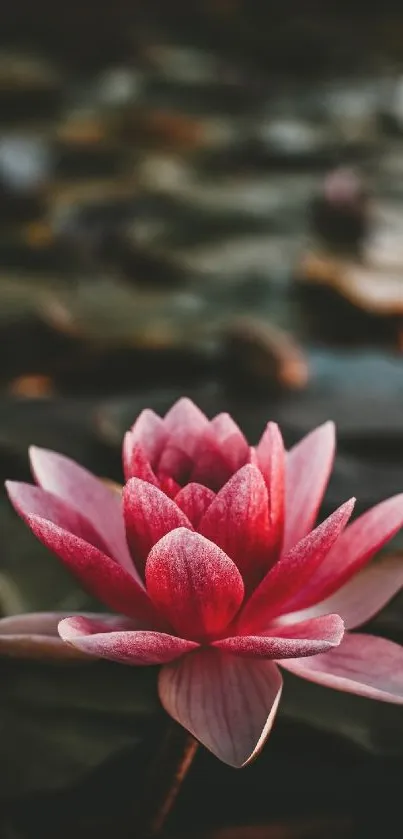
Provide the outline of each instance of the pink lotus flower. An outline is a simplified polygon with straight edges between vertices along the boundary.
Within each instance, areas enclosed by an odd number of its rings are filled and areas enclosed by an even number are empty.
[[[234,421],[225,413],[210,421],[188,400],[182,399],[162,419],[150,411],[144,411],[124,440],[125,487],[122,495],[66,457],[34,447],[30,455],[37,486],[10,482],[7,487],[13,505],[40,541],[52,550],[89,590],[118,615],[69,616],[59,622],[60,638],[83,653],[133,665],[160,665],[159,693],[163,708],[222,760],[233,766],[242,767],[255,757],[270,732],[280,699],[282,682],[279,666],[309,680],[338,689],[395,703],[403,703],[403,650],[397,644],[373,636],[347,633],[372,617],[403,584],[403,564],[389,557],[366,569],[368,561],[403,525],[403,494],[387,500],[346,527],[354,505],[351,499],[313,530],[315,518],[326,487],[334,456],[334,428],[330,422],[315,430],[286,454],[278,427],[270,422],[256,448],[250,448]],[[31,634],[45,622],[51,635],[57,620],[56,616],[30,616]],[[16,634],[23,618],[11,618],[3,631]]]

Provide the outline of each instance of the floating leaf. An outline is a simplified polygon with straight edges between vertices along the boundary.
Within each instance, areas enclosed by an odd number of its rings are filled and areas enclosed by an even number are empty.
[[[61,665],[0,659],[2,694],[0,701],[0,758],[8,767],[7,777],[3,781],[0,795],[4,798],[26,795],[33,792],[53,790],[77,783],[81,777],[120,751],[142,743],[161,712],[158,701],[154,668],[132,668],[101,662]]]

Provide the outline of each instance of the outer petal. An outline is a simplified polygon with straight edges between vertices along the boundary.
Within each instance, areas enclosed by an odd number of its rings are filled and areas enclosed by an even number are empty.
[[[119,496],[108,486],[88,471],[65,456],[43,449],[31,447],[30,456],[33,473],[37,482],[41,487],[57,496],[88,519],[101,536],[108,548],[108,552],[127,569],[133,571],[133,567],[126,541],[121,503]]]
[[[336,613],[275,629],[270,634],[249,636],[236,636],[227,638],[214,642],[214,646],[238,655],[254,658],[276,659],[281,658],[294,658],[302,656],[312,656],[326,651],[340,644],[344,633],[344,625],[342,620]]]
[[[131,665],[154,665],[169,662],[197,648],[198,644],[164,633],[143,630],[137,631],[124,630],[111,632],[108,623],[77,616],[64,619],[59,623],[59,631],[61,638],[81,651],[88,654]]]
[[[297,620],[304,620],[333,612],[337,612],[344,620],[346,629],[353,629],[362,625],[376,615],[403,586],[403,560],[401,556],[387,556],[380,559],[361,571],[330,597],[302,611],[282,616],[281,621],[282,625],[293,623]]]
[[[126,483],[130,478],[135,477],[148,482],[156,486],[160,485],[151,467],[150,462],[141,444],[133,442],[133,435],[130,431],[125,434],[123,445],[123,466]]]
[[[217,634],[225,629],[234,617],[242,602],[244,591],[242,579],[234,563],[220,548],[203,537],[182,527],[164,536],[154,547],[148,556],[146,568],[146,579],[147,589],[153,602],[179,634],[183,637],[204,639]]]
[[[30,613],[6,617],[0,620],[0,655],[28,659],[39,659],[43,661],[50,661],[63,662],[86,658],[83,654],[61,642],[57,629],[59,622],[72,612],[45,612],[41,613]]]
[[[268,495],[262,475],[256,466],[249,464],[238,471],[225,485],[217,495],[201,520],[198,528],[199,532],[216,543],[231,557],[242,573],[246,586],[250,588],[262,579],[270,563],[270,544],[271,534],[268,509]]]
[[[132,575],[112,559],[87,542],[47,520],[36,515],[23,517],[37,538],[59,557],[72,573],[79,579],[83,586],[114,611],[136,618],[143,618],[157,623],[157,618],[145,590]]]
[[[365,513],[353,522],[340,537],[331,550],[323,563],[317,570],[310,583],[309,601],[302,604],[297,604],[296,608],[312,604],[327,597],[338,589],[363,567],[400,529],[403,525],[403,494],[399,494],[379,504]]]
[[[178,493],[175,497],[175,502],[185,514],[193,526],[197,528],[202,517],[214,499],[216,494],[206,487],[196,483],[189,483],[182,489]]]
[[[46,636],[58,638],[58,626],[61,620],[66,617],[72,617],[72,612],[71,611],[43,612],[37,612],[8,616],[4,618],[0,619],[0,636]],[[107,613],[87,613],[83,616],[81,612],[79,617],[84,617],[90,620],[97,621],[102,621],[104,625],[108,626],[109,630],[116,629],[138,629],[137,622],[130,618],[126,618],[120,615],[115,615]]]
[[[367,697],[397,704],[403,704],[403,648],[391,641],[368,635],[346,633],[340,646],[329,652],[305,659],[287,660],[278,662],[289,671],[301,677],[325,686]]]
[[[143,574],[148,553],[152,547],[162,536],[178,527],[185,527],[192,529],[190,521],[174,502],[164,492],[144,481],[134,478],[126,484],[123,493],[124,516],[128,541],[137,567],[140,573]]]
[[[33,515],[42,517],[88,542],[103,551],[107,549],[99,534],[85,517],[54,495],[36,486],[18,482],[6,481],[6,487],[10,500],[18,513],[29,525],[29,517]]]
[[[286,515],[283,551],[287,552],[310,531],[313,526],[329,479],[333,464],[335,449],[335,431],[333,422],[327,422],[302,439],[288,454],[286,468]]]
[[[165,428],[164,421],[153,411],[149,409],[145,409],[139,415],[136,421],[130,430],[131,436],[131,441],[133,445],[140,444],[150,462],[153,469],[157,467],[161,453],[169,435]]]
[[[222,761],[236,768],[244,766],[253,760],[261,749],[271,730],[281,695],[282,679],[277,667],[271,662],[245,659],[213,649],[203,649],[162,668],[159,678],[159,691],[161,702],[168,713],[190,732]]]
[[[282,436],[277,424],[269,423],[256,449],[256,461],[265,480],[269,496],[269,508],[272,550],[276,552],[280,552],[283,540],[285,507],[285,451]]]
[[[239,631],[243,634],[264,630],[272,619],[285,612],[293,611],[289,607],[289,603],[300,602],[300,607],[303,607],[310,594],[310,580],[315,571],[323,561],[327,553],[344,528],[351,514],[354,504],[354,498],[344,504],[299,543],[272,568],[247,602],[239,620]]]

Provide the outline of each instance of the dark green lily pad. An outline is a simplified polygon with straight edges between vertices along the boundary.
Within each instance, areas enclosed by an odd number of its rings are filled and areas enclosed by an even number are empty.
[[[19,797],[35,792],[54,789],[77,783],[81,777],[121,750],[141,744],[161,711],[158,703],[154,668],[129,668],[107,662],[53,665],[19,661],[0,660],[2,695],[0,701],[0,758],[8,768],[1,787],[1,798]]]
[[[392,758],[403,758],[403,710],[401,706],[384,703],[325,688],[286,674],[281,709],[281,714],[284,718],[324,733],[335,734],[347,742],[351,742],[369,754]]]
[[[195,333],[200,332],[199,315],[204,308],[203,301],[195,295],[188,293],[174,293],[142,291],[106,279],[95,282],[82,283],[74,289],[67,290],[56,295],[46,303],[43,313],[51,325],[69,334],[99,345],[167,348],[190,344]]]

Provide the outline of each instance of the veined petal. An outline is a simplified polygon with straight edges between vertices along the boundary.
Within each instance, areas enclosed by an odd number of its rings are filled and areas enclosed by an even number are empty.
[[[110,554],[127,569],[133,573],[133,566],[126,542],[121,500],[113,490],[98,478],[66,456],[36,447],[30,447],[30,458],[34,476],[40,487],[56,496],[88,519],[100,535]]]
[[[335,450],[335,431],[333,422],[327,422],[310,433],[288,452],[286,464],[286,510],[283,552],[287,552],[311,530],[315,522],[332,469]]]
[[[59,625],[59,631],[61,638],[81,651],[90,655],[100,657],[130,665],[155,665],[170,662],[197,648],[196,643],[161,632],[142,630],[134,631],[130,630],[110,631],[109,623],[98,620],[90,620],[85,617],[76,616],[62,620]]]
[[[318,567],[310,583],[309,596],[303,603],[297,603],[295,609],[311,605],[329,596],[355,575],[403,526],[403,493],[382,502],[362,515],[349,526],[333,546],[322,565]]]
[[[352,512],[355,499],[351,499],[338,509],[276,563],[253,593],[244,608],[240,617],[238,631],[243,634],[264,630],[272,619],[283,613],[297,610],[289,608],[289,603],[299,602],[301,609],[310,595],[311,578],[324,559],[329,550],[344,528]]]
[[[394,597],[403,586],[403,560],[401,556],[387,556],[381,558],[359,572],[330,597],[306,609],[282,616],[280,620],[282,625],[293,623],[297,620],[303,620],[335,612],[343,618],[346,629],[354,629],[369,621]]]
[[[135,477],[148,482],[156,486],[160,485],[151,467],[150,462],[141,444],[133,442],[133,435],[130,431],[125,434],[123,445],[123,466],[126,483],[130,478]]]
[[[315,655],[326,651],[340,644],[344,633],[344,625],[342,619],[336,614],[330,614],[325,616],[286,626],[273,628],[272,632],[259,635],[236,636],[227,638],[214,642],[213,646],[237,655],[255,658],[275,659],[282,658],[294,658]]]
[[[233,562],[219,547],[200,535],[181,527],[164,536],[151,550],[146,563],[146,582],[149,595],[158,610],[163,614],[179,635],[199,640],[216,634],[225,629],[234,617],[242,602],[244,591],[241,575]]]
[[[108,556],[89,543],[47,520],[36,515],[24,516],[25,521],[38,539],[59,557],[66,566],[80,581],[87,590],[113,610],[133,618],[139,618],[151,621],[154,625],[158,625],[155,612],[145,590],[130,573]]]
[[[282,436],[277,424],[270,421],[256,449],[256,462],[263,475],[268,490],[269,502],[269,511],[271,534],[271,549],[275,555],[279,553],[282,546],[284,531],[285,501],[285,451]]]
[[[268,507],[268,496],[266,486],[259,469],[255,466],[248,464],[240,469],[223,487],[209,506],[198,527],[199,532],[222,548],[235,563],[241,572],[248,589],[261,580],[270,564],[270,540],[271,534]]]
[[[245,659],[210,648],[200,650],[162,668],[159,677],[159,695],[165,710],[222,761],[234,767],[239,768],[249,763],[257,756],[269,734],[277,711],[282,689],[282,679],[278,669],[273,662]]]
[[[153,545],[164,535],[178,527],[186,527],[192,530],[192,525],[180,508],[159,489],[146,482],[133,477],[126,485],[123,492],[123,499],[124,515],[128,542],[138,571],[143,575],[147,556]]]
[[[304,659],[284,660],[278,662],[281,666],[300,677],[331,688],[395,704],[403,704],[403,648],[388,640],[368,635],[346,633],[340,646],[328,652]]]
[[[153,469],[157,467],[161,453],[169,435],[165,428],[164,421],[153,411],[149,409],[145,409],[140,414],[130,430],[132,445],[140,444],[141,445]]]
[[[182,489],[178,493],[175,497],[175,502],[185,514],[191,523],[193,527],[197,529],[201,519],[215,497],[215,493],[203,485],[195,483],[189,483]]]

